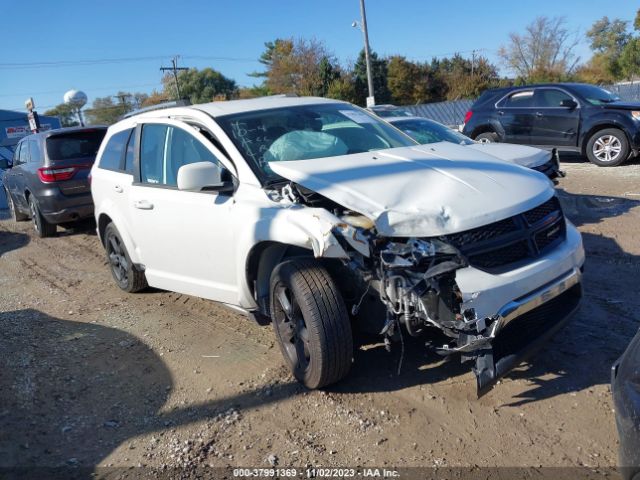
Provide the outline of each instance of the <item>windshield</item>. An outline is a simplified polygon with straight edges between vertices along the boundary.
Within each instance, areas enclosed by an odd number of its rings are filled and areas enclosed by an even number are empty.
[[[57,134],[46,139],[46,146],[49,159],[54,160],[64,160],[89,157],[95,157],[102,141],[107,131],[101,128],[100,130],[91,130],[77,131],[64,134]]]
[[[275,181],[282,179],[270,169],[268,162],[314,159],[400,147],[417,145],[411,139],[375,117],[349,104],[337,103],[329,104],[307,105],[248,112],[215,118],[263,182]]]
[[[427,119],[413,118],[414,119],[400,120],[390,122],[421,144],[427,144],[440,142],[444,141],[464,145],[474,144],[473,140],[439,123]]]
[[[602,88],[590,85],[577,85],[572,88],[579,94],[589,103],[596,106],[621,100],[618,96],[611,92]]]

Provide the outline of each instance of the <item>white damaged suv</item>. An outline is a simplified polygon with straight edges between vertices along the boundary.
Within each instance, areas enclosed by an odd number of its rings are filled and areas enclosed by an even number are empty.
[[[564,216],[551,182],[542,174],[448,142],[420,145],[398,130],[358,107],[335,100],[278,96],[154,110],[132,115],[109,128],[92,171],[92,191],[99,236],[106,250],[113,277],[120,288],[130,293],[150,286],[214,300],[241,310],[261,323],[272,323],[283,354],[295,377],[310,388],[320,388],[346,377],[353,359],[352,327],[379,333],[389,346],[406,335],[429,335],[440,354],[460,354],[463,361],[472,360],[481,392],[562,327],[579,306],[584,255],[580,233]]]

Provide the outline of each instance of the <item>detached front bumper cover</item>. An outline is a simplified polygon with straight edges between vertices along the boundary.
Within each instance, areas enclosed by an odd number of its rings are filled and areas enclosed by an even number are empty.
[[[490,331],[491,346],[477,353],[475,371],[479,396],[486,393],[498,379],[541,347],[570,320],[578,308],[581,295],[581,271],[575,268],[540,288],[503,306],[499,311]]]

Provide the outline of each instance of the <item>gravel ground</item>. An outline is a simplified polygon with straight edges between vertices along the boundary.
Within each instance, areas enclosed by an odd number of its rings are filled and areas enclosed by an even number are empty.
[[[597,168],[580,159],[568,158],[562,164],[568,175],[558,187],[567,214],[583,233],[587,254],[584,303],[575,320],[529,362],[518,367],[484,397],[476,399],[475,380],[468,366],[430,354],[418,340],[408,343],[402,375],[395,375],[400,349],[387,353],[381,344],[364,344],[357,350],[354,367],[348,379],[325,391],[308,392],[293,381],[284,366],[270,327],[260,327],[222,306],[192,297],[155,290],[131,296],[120,291],[111,279],[99,242],[90,229],[69,230],[52,239],[36,239],[29,224],[0,220],[0,467],[35,466],[179,468],[187,474],[200,466],[295,467],[312,466],[480,467],[493,466],[584,466],[604,468],[616,465],[617,443],[609,386],[609,369],[640,325],[640,300],[637,290],[640,260],[640,161],[615,168]]]

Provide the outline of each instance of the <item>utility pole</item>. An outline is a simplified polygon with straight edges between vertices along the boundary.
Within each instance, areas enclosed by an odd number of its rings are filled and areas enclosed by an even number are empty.
[[[368,35],[365,5],[365,0],[360,0],[361,18],[361,25],[363,34],[365,54],[369,96],[367,99],[367,108],[375,105],[374,89],[371,63],[369,42]]]
[[[472,50],[472,54],[471,71],[471,76],[473,79],[474,75],[475,59],[476,53],[476,49]]]
[[[177,95],[176,100],[180,100],[181,96],[179,88],[178,75],[177,71],[184,70],[189,70],[185,67],[178,67],[177,64],[179,56],[175,55],[172,59],[172,67],[161,67],[160,70],[164,72],[165,71],[172,70],[175,82],[176,92]]]

